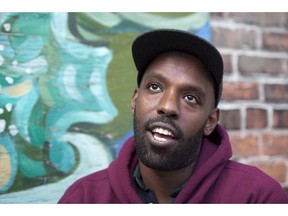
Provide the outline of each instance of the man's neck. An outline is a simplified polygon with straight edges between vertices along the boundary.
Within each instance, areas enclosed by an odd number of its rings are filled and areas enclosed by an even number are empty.
[[[150,168],[146,166],[140,161],[139,164],[142,177],[142,179],[146,187],[153,191],[159,203],[168,203],[170,194],[186,182],[192,174],[194,166],[189,166],[185,168],[179,170],[169,171],[158,171]]]

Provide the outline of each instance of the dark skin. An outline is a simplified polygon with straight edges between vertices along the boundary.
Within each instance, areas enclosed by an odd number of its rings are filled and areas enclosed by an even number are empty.
[[[210,135],[216,126],[219,118],[219,109],[214,107],[215,101],[213,83],[209,73],[198,59],[190,55],[178,52],[167,52],[155,58],[149,65],[144,74],[139,88],[135,90],[132,99],[132,111],[137,122],[142,128],[149,119],[154,119],[158,117],[164,117],[172,121],[175,126],[181,131],[181,133],[168,123],[155,123],[145,129],[141,135],[143,138],[143,145],[148,152],[146,156],[147,160],[139,160],[140,169],[144,184],[154,192],[159,203],[168,203],[170,194],[176,189],[187,181],[192,174],[199,154],[202,141],[202,137]],[[163,167],[156,162],[166,160],[169,165],[169,156],[171,156],[184,154],[188,151],[189,160],[189,164],[180,164],[177,168],[173,166],[176,162],[171,162],[171,166]],[[154,165],[149,164],[145,162],[155,161]],[[182,149],[187,147],[187,151]]]

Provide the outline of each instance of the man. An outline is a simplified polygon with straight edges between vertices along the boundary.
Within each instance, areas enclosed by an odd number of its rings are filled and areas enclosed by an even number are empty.
[[[217,106],[221,96],[223,72],[223,62],[221,56],[215,47],[208,42],[190,33],[177,30],[167,30],[163,29],[145,33],[136,38],[132,46],[132,53],[138,73],[137,81],[138,87],[135,91],[132,98],[132,110],[134,117],[134,136],[127,140],[116,159],[110,165],[107,169],[94,173],[79,180],[68,189],[58,203],[288,203],[287,195],[276,181],[256,168],[228,160],[232,157],[231,147],[227,133],[222,126],[218,124],[219,112]]]

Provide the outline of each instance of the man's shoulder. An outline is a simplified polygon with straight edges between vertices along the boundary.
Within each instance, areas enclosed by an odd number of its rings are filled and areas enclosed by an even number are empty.
[[[66,190],[71,192],[77,190],[89,190],[92,188],[97,188],[98,186],[102,187],[103,185],[107,183],[108,175],[107,169],[104,169],[90,174],[78,179]]]
[[[99,197],[99,193],[106,192],[107,190],[108,174],[107,169],[105,169],[85,176],[81,178],[76,181],[71,185],[69,187],[61,198],[58,203],[87,203],[94,202],[95,197]]]
[[[84,183],[95,182],[93,183],[98,182],[104,180],[106,180],[108,178],[108,174],[107,169],[103,169],[87,175],[77,180],[74,184],[79,184]]]
[[[231,177],[240,182],[245,182],[248,184],[253,185],[260,188],[263,187],[267,189],[267,187],[273,188],[277,187],[276,188],[280,186],[279,182],[277,181],[266,173],[258,168],[258,167],[242,163],[235,161],[229,161],[229,162],[225,168],[225,171],[229,173]]]
[[[288,197],[281,186],[280,183],[260,169],[254,166],[249,165],[241,163],[234,161],[229,161],[226,166],[221,180],[223,180],[223,184],[230,189],[233,188],[233,192],[237,195],[234,201],[237,202],[242,195],[242,199],[243,197],[243,202],[254,203],[288,203]]]
[[[262,178],[270,180],[275,180],[267,174],[258,168],[258,167],[242,163],[235,161],[229,161],[229,162],[225,168],[230,172],[241,175],[245,175],[245,177],[258,178]]]

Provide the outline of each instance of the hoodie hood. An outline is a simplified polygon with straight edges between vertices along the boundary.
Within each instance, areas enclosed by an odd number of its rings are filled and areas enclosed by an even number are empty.
[[[222,126],[218,124],[214,131],[207,137],[204,137],[200,152],[196,166],[194,171],[192,175],[186,184],[183,189],[179,194],[174,203],[202,203],[205,199],[205,195],[208,195],[212,187],[215,183],[220,174],[225,167],[229,160],[232,156],[232,151],[231,146],[228,135],[226,131]],[[193,194],[193,196],[190,195]]]
[[[224,128],[218,124],[213,132],[208,137],[204,137],[196,166],[192,175],[184,187],[175,200],[175,203],[198,203],[203,201],[219,175],[232,155],[231,147],[228,136]],[[110,165],[108,171],[108,176],[110,184],[119,200],[125,203],[141,203],[141,201],[136,193],[133,175],[134,170],[138,162],[138,158],[135,149],[134,137],[130,137],[122,148],[117,158]]]

